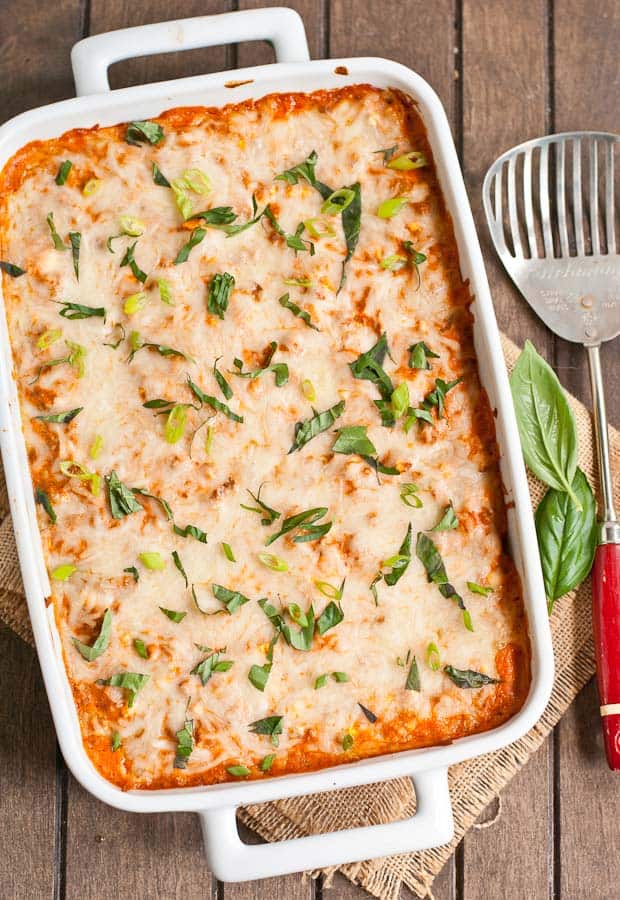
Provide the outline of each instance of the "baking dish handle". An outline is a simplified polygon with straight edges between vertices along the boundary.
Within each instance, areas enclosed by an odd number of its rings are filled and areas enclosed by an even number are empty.
[[[454,832],[452,811],[448,786],[447,768],[417,773],[414,779],[417,809],[414,816],[398,822],[368,826],[271,843],[248,845],[242,842],[238,832],[235,806],[200,811],[208,865],[217,879],[227,882],[245,881],[321,868],[407,852],[413,852],[441,845],[451,840]]]
[[[250,41],[264,40],[273,44],[277,62],[307,62],[310,58],[304,24],[298,13],[290,8],[274,7],[269,8],[245,10],[209,16],[201,16],[122,29],[86,38],[74,45],[71,56],[74,79],[78,96],[102,93],[110,90],[107,71],[110,65],[116,62],[135,57]]]

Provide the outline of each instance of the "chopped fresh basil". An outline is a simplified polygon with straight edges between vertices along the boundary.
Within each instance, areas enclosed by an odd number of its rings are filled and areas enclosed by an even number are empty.
[[[277,342],[273,341],[270,343],[264,365],[257,370],[243,371],[243,361],[237,358],[234,359],[234,364],[236,371],[231,372],[239,377],[251,379],[252,380],[259,377],[266,372],[273,372],[276,386],[279,387],[287,383],[289,375],[288,365],[284,363],[280,363],[272,364],[271,361],[278,347]]]
[[[296,543],[300,543],[312,541],[319,539],[329,532],[333,524],[331,521],[318,525],[314,524],[328,513],[328,509],[324,507],[308,509],[307,510],[285,519],[280,530],[267,538],[264,545],[268,546],[284,535],[299,528],[301,533],[295,536],[292,540]]]
[[[441,378],[435,379],[435,388],[425,396],[422,406],[428,410],[436,406],[438,418],[443,418],[444,407],[445,403],[445,397],[448,392],[463,381],[459,378],[447,383]]]
[[[133,331],[130,335],[130,341],[131,351],[127,360],[130,364],[138,351],[145,349],[155,350],[160,355],[164,357],[177,357],[182,358],[190,362],[195,362],[192,357],[184,352],[156,342],[143,341],[138,332]]]
[[[457,687],[470,689],[477,688],[490,684],[495,684],[500,683],[499,680],[473,670],[461,670],[450,665],[446,665],[442,668],[445,673],[453,682]]]
[[[421,532],[417,536],[416,555],[423,565],[425,569],[428,581],[436,584],[442,596],[455,602],[462,611],[464,623],[468,630],[473,631],[470,615],[462,598],[448,580],[446,569],[440,554],[434,542],[425,534]]]
[[[221,585],[213,583],[212,590],[214,597],[223,604],[229,614],[233,614],[238,609],[245,604],[251,601],[249,598],[237,591],[231,590]]]
[[[240,765],[232,765],[227,767],[226,771],[231,775],[235,777],[246,777],[250,775],[250,770],[246,766]]]
[[[192,537],[196,540],[202,543],[207,543],[207,533],[196,526],[190,524],[182,528],[173,523],[173,532],[177,535],[183,537]]]
[[[347,251],[342,264],[342,272],[338,292],[342,289],[346,280],[346,268],[355,251],[359,238],[361,219],[361,190],[359,181],[347,188],[354,194],[352,201],[342,210],[342,223]]]
[[[290,311],[295,316],[299,318],[309,327],[314,330],[319,331],[318,327],[312,323],[311,317],[309,313],[298,306],[289,299],[289,293],[287,293],[278,298],[278,303],[284,308]]]
[[[275,759],[275,754],[267,754],[259,764],[259,769],[263,772],[268,772],[271,768]]]
[[[282,723],[284,717],[275,715],[264,718],[251,723],[248,727],[251,732],[257,734],[270,736],[272,745],[276,747],[279,745],[279,735],[282,734],[283,728]]]
[[[217,273],[213,276],[209,285],[207,305],[209,313],[216,315],[222,320],[228,307],[231,292],[235,284],[235,278],[229,273],[225,272],[223,273]]]
[[[135,582],[139,582],[139,572],[136,566],[130,566],[123,569],[123,572],[130,574],[133,578]]]
[[[313,150],[303,162],[275,176],[275,180],[282,180],[291,185],[295,185],[299,183],[300,178],[304,179],[309,184],[317,189],[325,200],[332,193],[331,189],[317,181],[315,173],[315,169],[318,159],[317,153]]]
[[[205,211],[191,214],[191,220],[201,219],[205,224],[216,227],[229,225],[236,220],[237,216],[230,206],[224,207],[214,207]]]
[[[157,164],[153,161],[151,166],[152,170],[152,175],[154,183],[160,186],[170,188],[171,186],[170,181],[165,177],[160,169]]]
[[[180,573],[184,579],[186,588],[190,587],[187,575],[182,562],[178,553],[175,549],[171,554],[175,566]]]
[[[341,416],[345,407],[345,401],[342,400],[330,408],[320,413],[315,410],[312,418],[296,424],[293,444],[289,450],[289,454],[299,450],[309,442],[313,438],[332,427],[337,418]]]
[[[143,511],[143,507],[137,502],[133,491],[119,479],[117,473],[113,470],[110,474],[105,477],[111,514],[116,519],[121,519],[132,513]]]
[[[53,525],[57,523],[57,516],[48,495],[44,490],[37,488],[34,495],[36,503],[42,506]]]
[[[0,260],[0,271],[4,272],[12,277],[19,277],[25,274],[26,270],[15,264],[6,261]]]
[[[70,171],[72,167],[72,162],[69,160],[65,160],[60,166],[58,170],[57,174],[55,178],[55,183],[59,186],[64,185],[66,181]]]
[[[256,664],[252,665],[248,673],[248,678],[251,684],[258,690],[263,692],[268,681],[271,671],[273,663],[273,652],[275,645],[279,639],[281,632],[280,627],[276,625],[276,631],[269,645],[266,655],[266,663],[261,666]],[[259,601],[259,605],[263,608],[263,604],[267,604],[267,601]]]
[[[177,624],[183,621],[188,612],[183,611],[177,611],[165,608],[160,606],[159,608],[162,613],[173,622]]]
[[[112,752],[115,752],[122,747],[122,742],[120,734],[116,729],[112,734],[111,739],[111,748]]]
[[[384,401],[390,401],[394,390],[393,383],[383,368],[383,364],[385,357],[388,352],[387,335],[384,333],[374,346],[357,358],[349,367],[354,378],[363,380],[367,380],[376,385]]]
[[[159,124],[149,121],[135,121],[130,123],[127,128],[125,138],[126,142],[132,145],[138,146],[142,143],[148,143],[155,145],[161,142],[164,137],[164,132],[162,128]]]
[[[413,656],[410,666],[405,685],[405,689],[419,692],[421,689],[421,685],[419,671],[417,661],[415,656]]]
[[[407,411],[407,418],[404,423],[403,427],[405,432],[409,431],[410,429],[416,421],[420,422],[424,422],[432,425],[434,421],[432,415],[428,410],[410,407]]]
[[[79,265],[81,241],[81,232],[70,232],[69,237],[72,254],[72,261],[76,279],[79,280]]]
[[[204,393],[200,387],[193,382],[188,375],[187,383],[190,388],[201,404],[206,404],[210,406],[217,412],[223,412],[230,420],[243,424],[244,418],[233,412],[226,404],[222,403],[214,397]]]
[[[48,423],[67,424],[73,420],[83,409],[83,407],[79,407],[68,411],[60,413],[35,416],[34,419]]]
[[[133,642],[134,648],[139,656],[144,659],[149,659],[149,652],[147,647],[144,641],[139,638],[135,638]]]
[[[419,267],[421,264],[427,260],[426,255],[416,250],[412,242],[408,240],[403,241],[403,246],[409,255],[411,263],[415,269],[417,277],[417,287],[419,288],[421,284],[421,275]]]
[[[265,210],[258,213],[258,209],[255,196],[253,194],[252,199],[253,214],[252,218],[245,222],[234,224],[218,224],[214,227],[217,227],[225,233],[228,238],[239,234],[248,229],[260,221],[265,214]]]
[[[166,500],[143,489],[134,487],[132,490],[136,494],[153,500],[161,506],[168,521],[173,521],[173,514],[170,506]]]
[[[142,283],[146,282],[147,274],[142,270],[141,270],[134,258],[134,253],[137,242],[136,240],[132,245],[128,245],[120,264],[120,267],[129,266],[135,278]]]
[[[202,660],[192,669],[190,674],[194,674],[199,676],[204,687],[207,684],[214,673],[227,672],[234,665],[234,661],[230,660],[220,660],[220,652],[214,652]]]
[[[371,724],[374,724],[378,719],[377,715],[360,703],[358,701],[358,706],[359,706],[364,715]]]
[[[213,367],[213,373],[216,381],[226,400],[230,400],[233,396],[233,391],[229,384],[216,366],[219,358],[215,360]]]
[[[52,241],[56,251],[63,252],[69,249],[69,248],[64,242],[58,233],[54,221],[54,215],[52,211],[47,215],[46,220],[51,233]]]
[[[66,301],[60,301],[63,308],[58,312],[61,316],[70,320],[83,319],[94,317],[103,317],[105,322],[106,313],[106,309],[102,307],[97,308]]]
[[[281,513],[266,505],[260,498],[261,492],[263,485],[261,485],[258,490],[258,494],[254,495],[248,488],[247,491],[258,506],[256,507],[240,504],[241,508],[250,511],[258,513],[264,517],[260,519],[263,526],[269,526],[281,516]]]
[[[96,683],[102,686],[108,686],[117,687],[127,691],[128,697],[127,707],[131,708],[139,691],[143,688],[150,678],[149,674],[143,674],[127,672],[120,672],[107,679],[98,679]]]
[[[318,632],[321,636],[330,629],[338,625],[344,618],[344,613],[339,603],[331,601],[325,608],[317,620],[316,626]]]
[[[346,733],[343,737],[342,741],[342,745],[343,751],[347,752],[353,747],[354,743],[354,738],[350,733]]]
[[[315,679],[314,686],[314,690],[318,690],[322,688],[327,684],[328,678],[328,674],[322,674]]]
[[[98,637],[96,639],[92,645],[88,645],[72,637],[72,643],[86,661],[91,662],[95,660],[104,653],[109,644],[112,626],[112,612],[107,608],[104,613]]]
[[[192,249],[202,242],[206,234],[206,228],[198,227],[193,229],[188,240],[180,249],[173,263],[176,265],[186,262]]]
[[[412,527],[410,522],[407,531],[397,555],[387,560],[382,564],[386,567],[390,567],[391,571],[384,574],[383,579],[388,586],[394,586],[404,574],[410,564],[411,558],[411,547]]]
[[[309,252],[311,256],[316,252],[312,241],[303,241],[301,237],[305,227],[303,222],[299,224],[294,234],[290,234],[285,231],[279,223],[269,204],[265,207],[264,214],[278,235],[284,238],[287,246],[296,252]]]
[[[376,455],[376,449],[374,445],[367,436],[367,426],[347,426],[337,430],[338,436],[332,448],[333,452],[342,454]]]
[[[176,732],[177,745],[174,763],[174,769],[186,769],[187,760],[193,751],[194,745],[194,735],[193,737],[194,725],[193,720],[186,719],[184,723],[183,728]]]
[[[447,506],[444,510],[442,515],[436,525],[430,530],[436,532],[458,529],[459,521],[454,510],[452,502]]]
[[[432,367],[428,359],[435,358],[440,358],[439,355],[433,352],[423,340],[414,344],[409,347],[409,366],[411,369],[424,370],[428,370]]]

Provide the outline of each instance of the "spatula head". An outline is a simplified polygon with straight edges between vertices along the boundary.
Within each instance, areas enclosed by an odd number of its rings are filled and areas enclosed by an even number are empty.
[[[620,136],[606,133],[576,132],[553,135],[526,142],[506,152],[495,161],[486,174],[483,187],[484,208],[494,245],[506,269],[525,298],[548,327],[564,339],[595,346],[620,334],[620,238],[619,230],[620,176]]]

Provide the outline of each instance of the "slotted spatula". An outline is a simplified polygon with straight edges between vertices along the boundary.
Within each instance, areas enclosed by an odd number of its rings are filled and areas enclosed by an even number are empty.
[[[620,260],[615,206],[618,202],[614,181],[614,157],[620,148],[620,136],[606,133],[575,132],[559,134],[525,142],[501,155],[488,170],[483,185],[484,207],[493,242],[505,268],[529,304],[550,329],[564,339],[583,344],[588,353],[603,510],[600,522],[599,543],[592,572],[593,620],[601,717],[607,758],[611,769],[620,770],[620,528],[614,507],[607,423],[599,349],[602,342],[614,338],[620,331]]]

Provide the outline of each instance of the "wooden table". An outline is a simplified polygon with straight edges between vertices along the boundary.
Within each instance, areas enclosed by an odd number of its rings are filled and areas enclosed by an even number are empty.
[[[448,110],[478,223],[500,325],[517,342],[529,336],[556,368],[565,386],[588,401],[587,376],[582,351],[555,338],[539,323],[507,281],[492,252],[480,212],[481,179],[488,165],[501,151],[522,140],[548,132],[576,129],[620,130],[620,7],[611,0],[388,0],[299,0],[290,3],[305,17],[312,57],[374,55],[398,60],[417,71],[434,86]],[[38,898],[112,900],[177,897],[186,900],[361,900],[369,895],[339,877],[329,886],[295,876],[234,886],[217,884],[205,866],[197,817],[189,814],[139,816],[112,810],[87,795],[70,776],[59,753],[34,652],[7,629],[0,630],[0,709],[2,758],[0,804],[0,897],[15,900]],[[599,734],[595,685],[589,684],[540,751],[504,791],[501,818],[489,829],[469,832],[435,885],[435,900],[470,900],[503,898],[609,900],[619,896],[620,868],[617,855],[620,813],[620,782],[606,769]],[[86,35],[145,22],[265,5],[265,0],[233,2],[194,0],[173,4],[159,0],[54,0],[17,0],[5,7],[0,38],[1,119],[74,94],[68,57],[72,44]],[[113,67],[112,82],[117,86],[272,61],[267,45],[245,45],[145,59]],[[617,342],[603,351],[612,421],[620,419],[620,377]]]

